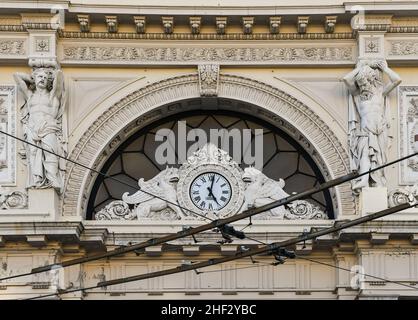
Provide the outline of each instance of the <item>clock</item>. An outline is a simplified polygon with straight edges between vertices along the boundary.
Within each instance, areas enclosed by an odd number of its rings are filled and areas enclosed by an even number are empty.
[[[207,144],[192,155],[188,157],[187,161],[179,168],[179,180],[177,184],[177,199],[180,206],[190,209],[192,212],[185,212],[186,215],[192,219],[200,218],[192,213],[193,211],[201,215],[213,215],[219,218],[224,218],[238,213],[242,207],[244,200],[244,183],[242,179],[242,171],[236,162],[230,157],[226,151],[218,148],[212,144]]]
[[[232,196],[232,190],[231,185],[225,177],[219,173],[215,172],[207,172],[199,175],[195,178],[191,184],[189,192],[190,197],[194,205],[198,208],[202,210],[217,212],[225,207],[229,202]]]

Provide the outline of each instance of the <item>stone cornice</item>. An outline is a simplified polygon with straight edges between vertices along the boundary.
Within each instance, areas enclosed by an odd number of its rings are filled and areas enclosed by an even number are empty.
[[[357,2],[335,1],[331,5],[329,1],[317,2],[313,4],[308,1],[301,3],[290,2],[283,4],[276,4],[272,5],[272,1],[266,1],[260,0],[256,2],[245,2],[237,0],[228,1],[227,5],[214,2],[204,2],[192,3],[186,0],[174,2],[167,0],[154,4],[145,4],[142,2],[140,6],[141,14],[157,14],[163,10],[168,14],[207,15],[217,14],[228,15],[267,15],[275,11],[279,11],[283,14],[343,14],[351,11],[352,6],[360,5],[368,11],[378,12],[405,11],[417,10],[418,6],[415,2],[407,1],[383,1],[371,2],[369,1]],[[64,0],[40,0],[35,2],[29,1],[24,2],[11,0],[0,6],[3,9],[17,9],[30,10],[49,9],[53,6],[59,5],[63,8],[71,12],[84,13],[90,13],[95,12],[105,14],[130,14],[138,12],[138,6],[134,1],[122,3],[116,0],[105,4],[96,1]]]
[[[230,40],[300,40],[355,39],[356,32],[322,33],[307,33],[303,34],[297,33],[255,33],[251,34],[235,33],[227,33],[223,34],[215,33],[203,33],[199,34],[185,33],[175,33],[171,34],[161,33],[143,33],[121,32],[117,33],[99,32],[82,32],[66,31],[59,28],[58,33],[60,38],[67,39],[124,39],[128,40],[132,39],[139,40]],[[406,26],[392,26],[385,24],[375,24],[373,25],[368,25],[362,30],[371,31],[385,31],[389,33],[414,33],[418,32],[418,26],[404,25]],[[44,29],[51,30],[57,28],[51,24],[39,24],[20,24],[0,25],[0,31],[7,32],[25,32],[29,29]]]
[[[80,222],[0,222],[0,235],[7,239],[13,239],[20,236],[34,235],[37,234],[37,235],[58,236],[62,237],[61,240],[65,241],[67,236],[69,240],[79,238],[84,231],[84,225]]]
[[[56,25],[49,23],[26,23],[22,24],[0,24],[0,32],[25,32],[31,29],[46,30],[57,30],[60,39],[109,39],[132,40],[155,40],[159,41],[168,40],[225,40],[229,41],[234,40],[319,40],[333,40],[355,39],[357,31],[348,32],[328,33],[324,32],[306,33],[291,32],[283,33],[276,32],[264,33],[261,32],[248,34],[242,33],[200,33],[196,34],[192,33],[168,33],[122,32],[113,33],[105,32],[68,31],[61,29],[57,29]],[[389,24],[369,24],[360,29],[363,31],[384,31],[390,33],[414,33],[418,32],[418,25],[400,25],[392,26]]]
[[[151,236],[150,232],[150,226],[139,224],[116,224],[104,227],[98,223],[90,224],[79,222],[15,222],[11,223],[0,223],[0,232],[2,239],[1,247],[7,245],[7,242],[26,241],[30,244],[31,236],[45,236],[45,246],[50,242],[59,241],[64,244],[78,244],[89,247],[99,247],[117,245],[125,245],[131,242],[140,242],[148,240]],[[364,243],[372,244],[379,235],[384,236],[388,239],[378,244],[383,245],[390,240],[391,236],[395,236],[397,241],[403,241],[405,246],[409,244],[414,246],[417,236],[416,231],[418,227],[418,221],[373,221],[365,224],[348,229],[316,239],[313,243],[313,249],[318,246],[322,248],[336,245],[340,243],[351,243],[355,240],[361,239]],[[284,225],[278,222],[269,221],[268,231],[268,241],[280,241],[290,238],[300,236],[303,227],[297,223]],[[215,233],[197,234],[200,247],[206,248],[209,244],[211,248],[220,247],[218,243],[219,235]],[[156,232],[151,233],[153,238],[161,237],[182,229],[182,225],[174,226],[170,224],[159,223]],[[255,222],[250,231],[245,232],[253,238],[262,241],[266,239],[265,225]],[[170,243],[180,250],[185,246],[191,246],[191,239],[183,238]],[[325,228],[329,226],[319,222],[315,225],[310,223],[308,228]],[[233,245],[247,244],[248,240],[237,240]]]

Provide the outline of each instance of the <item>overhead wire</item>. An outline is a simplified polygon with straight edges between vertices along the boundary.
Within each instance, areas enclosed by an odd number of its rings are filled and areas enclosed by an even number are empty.
[[[418,287],[416,287],[402,283],[403,282],[391,280],[384,278],[372,275],[362,272],[357,272],[356,274],[369,277],[369,278],[373,278],[379,280],[390,283],[399,284],[397,285],[403,286],[417,290],[418,290]],[[295,258],[300,259],[306,260],[311,262],[331,267],[352,273],[352,270],[342,267],[315,260],[307,257],[296,254],[295,253]],[[268,244],[262,241],[258,240],[257,240],[257,242],[267,245]],[[259,261],[256,262],[252,261],[254,263],[259,263]],[[252,239],[248,237],[251,240],[255,240],[257,239]],[[418,283],[418,279],[417,281],[412,281]],[[203,272],[200,273],[204,273],[204,270]]]
[[[384,168],[398,162],[412,157],[418,155],[418,152],[406,156],[387,163],[381,166],[374,168],[362,173],[353,172],[341,177],[332,180],[300,193],[291,195],[287,197],[256,208],[249,209],[235,215],[226,218],[215,220],[210,223],[193,228],[191,227],[170,235],[148,240],[144,242],[129,246],[125,246],[105,253],[93,255],[39,267],[33,269],[28,273],[8,276],[0,279],[2,281],[10,279],[43,272],[61,267],[65,267],[111,257],[138,250],[186,237],[194,235],[208,230],[215,229],[219,230],[230,223],[251,217],[255,215],[306,197],[330,188]],[[82,166],[84,168],[113,179],[121,183],[132,187],[132,186],[120,180],[68,158],[62,156],[0,130],[1,133],[18,140],[55,155],[76,165]],[[235,231],[234,237],[240,231]],[[163,198],[157,197],[165,201]]]
[[[399,281],[391,280],[381,277],[362,272],[356,272],[356,274],[362,275],[371,278],[383,281],[385,282],[392,283],[402,286],[414,289],[414,290],[418,290],[418,287],[413,287],[415,286],[408,285]],[[296,258],[305,260],[318,264],[326,266],[345,271],[352,273],[354,273],[352,270],[342,267],[334,265],[308,258],[298,255],[296,255]],[[414,281],[417,282],[418,282],[418,281]]]
[[[93,172],[102,176],[113,180],[124,185],[134,189],[137,191],[140,191],[146,194],[167,202],[168,203],[178,207],[183,210],[185,210],[193,214],[201,217],[208,220],[213,221],[211,218],[206,216],[184,207],[176,203],[163,198],[148,191],[142,189],[137,186],[131,184],[107,174],[93,168],[91,168],[85,165],[51,151],[30,142],[8,133],[4,131],[0,130],[0,133],[4,134],[21,142],[37,148],[45,152],[49,153],[74,164],[82,167]]]
[[[282,249],[296,244],[300,242],[313,239],[357,225],[377,219],[409,208],[417,204],[416,198],[413,202],[409,202],[362,217],[350,221],[337,224],[331,227],[301,235],[301,236],[279,242],[275,242],[255,249],[251,249],[237,252],[234,256],[228,256],[220,258],[215,258],[192,264],[183,264],[177,267],[148,273],[104,281],[98,282],[96,286],[92,286],[87,288],[82,288],[58,291],[59,295],[69,293],[114,285],[164,276],[180,273],[188,271],[197,270],[202,268],[236,260],[260,254],[274,254],[278,252]],[[57,293],[52,293],[50,294],[42,295],[29,298],[29,300],[47,298],[47,297],[56,296]]]

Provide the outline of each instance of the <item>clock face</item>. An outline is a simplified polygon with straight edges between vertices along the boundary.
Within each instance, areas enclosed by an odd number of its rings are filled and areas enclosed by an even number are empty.
[[[194,179],[190,187],[189,193],[192,201],[195,206],[200,209],[204,211],[212,211],[216,212],[222,209],[227,205],[230,200],[232,195],[232,191],[231,186],[229,182],[225,177],[218,173],[214,172],[207,172],[201,174]]]

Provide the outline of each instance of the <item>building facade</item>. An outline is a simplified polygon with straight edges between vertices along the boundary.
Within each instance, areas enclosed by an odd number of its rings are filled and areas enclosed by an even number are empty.
[[[226,217],[303,191],[356,170],[363,172],[418,151],[418,5],[412,1],[391,2],[305,1],[276,5],[275,1],[160,1],[157,7],[144,1],[44,0],[0,2],[0,202],[0,278],[26,273],[37,267],[112,250],[204,224],[208,220]],[[209,231],[136,252],[0,282],[0,299],[21,299],[50,294],[62,299],[397,299],[418,296],[418,209],[414,208],[293,246],[297,257],[277,266],[273,255],[254,256],[194,271],[60,295],[59,290],[89,287],[101,281],[132,276],[225,256],[334,225],[339,221],[355,219],[413,199],[417,196],[418,159],[413,157],[353,181],[233,224],[238,231],[244,228],[247,238],[225,241],[221,233]]]

